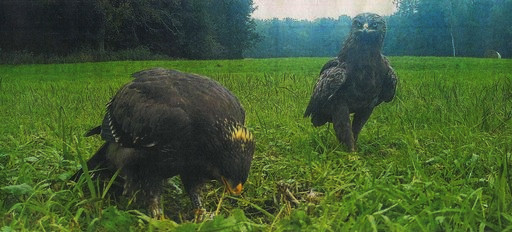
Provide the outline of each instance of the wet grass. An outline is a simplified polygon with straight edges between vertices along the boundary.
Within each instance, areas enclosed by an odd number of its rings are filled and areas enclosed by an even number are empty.
[[[232,61],[146,61],[40,65],[0,66],[0,223],[2,231],[96,231],[200,230],[327,231],[351,230],[366,231],[425,231],[454,230],[491,231],[512,230],[512,61],[468,58],[392,57],[391,61],[400,79],[397,95],[392,102],[378,107],[361,133],[357,153],[346,153],[337,142],[331,126],[313,128],[308,119],[301,118],[319,70],[327,58],[254,59]],[[89,158],[101,144],[100,138],[83,138],[84,132],[100,123],[104,112],[104,105],[120,86],[130,81],[130,73],[154,66],[170,68],[206,75],[219,81],[238,96],[246,110],[248,124],[257,139],[257,149],[246,188],[241,197],[222,196],[223,189],[219,183],[208,184],[202,194],[205,207],[212,212],[218,210],[220,215],[200,223],[191,223],[192,207],[177,178],[170,180],[164,198],[166,221],[147,218],[145,210],[137,207],[128,199],[113,200],[99,190],[98,183],[84,178],[78,183],[71,183],[66,179],[80,167],[80,157]]]

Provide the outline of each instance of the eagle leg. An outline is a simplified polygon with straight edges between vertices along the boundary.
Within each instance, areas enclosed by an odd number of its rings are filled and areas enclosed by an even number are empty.
[[[150,213],[153,218],[162,219],[163,219],[163,215],[164,216],[162,208],[160,206],[160,194],[156,194],[152,191],[151,190],[147,197],[148,202],[149,210]]]
[[[355,152],[354,138],[352,132],[350,121],[350,115],[348,107],[346,104],[338,104],[334,113],[332,117],[333,124],[336,135],[339,142],[345,144],[347,148],[350,152]]]
[[[181,179],[185,189],[188,194],[195,209],[195,217],[196,221],[201,221],[202,217],[206,212],[206,211],[202,206],[201,200],[198,192],[202,183],[201,181],[189,175],[181,175]]]
[[[161,206],[161,194],[163,186],[163,180],[155,175],[150,175],[146,172],[144,176],[144,180],[140,180],[142,192],[144,195],[144,201],[148,208],[149,212],[153,218],[162,219],[164,215]]]
[[[358,136],[363,127],[369,118],[373,110],[373,108],[368,108],[368,109],[354,113],[354,115],[352,125],[352,129],[354,140],[354,145],[355,145],[358,139]]]
[[[163,180],[156,175],[152,175],[149,170],[148,172],[145,168],[141,168],[141,166],[134,165],[123,168],[123,173],[126,178],[125,182],[124,187],[123,195],[134,197],[139,204],[145,204],[148,208],[149,214],[154,218],[158,219],[164,217],[163,212],[160,201],[161,197],[161,193],[163,185]]]

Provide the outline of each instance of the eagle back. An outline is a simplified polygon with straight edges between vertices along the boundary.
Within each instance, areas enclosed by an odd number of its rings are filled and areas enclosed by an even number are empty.
[[[174,70],[152,69],[133,74],[134,81],[124,86],[112,99],[107,106],[107,110],[102,125],[102,137],[106,140],[120,143],[126,147],[154,147],[158,149],[173,149],[169,147],[182,147],[200,140],[205,130],[219,120],[228,118],[243,125],[245,115],[244,111],[237,99],[226,89],[216,82],[207,78],[196,75],[183,73]]]

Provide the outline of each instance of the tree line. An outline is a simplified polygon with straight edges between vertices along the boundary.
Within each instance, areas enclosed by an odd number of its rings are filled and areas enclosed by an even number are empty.
[[[256,20],[250,17],[255,8],[252,0],[21,0],[0,0],[0,60],[3,53],[27,52],[31,54],[47,56],[64,56],[83,51],[101,55],[113,52],[140,48],[150,53],[175,58],[198,59],[229,59],[249,57],[333,56],[337,54],[344,39],[349,33],[351,18],[345,15],[336,18],[323,18],[312,21],[289,19]],[[504,57],[512,57],[512,28],[508,18],[512,8],[512,0],[394,0],[398,10],[392,15],[386,17],[388,28],[383,50],[388,55],[439,56],[466,56],[481,57],[488,50],[498,51]]]
[[[482,57],[486,50],[496,50],[504,57],[512,57],[512,28],[509,21],[509,16],[512,11],[512,0],[395,0],[398,5],[398,11],[388,19],[390,29],[384,50],[391,55],[463,56]]]
[[[256,31],[261,37],[254,47],[246,51],[245,56],[262,58],[273,57],[317,57],[334,56],[339,52],[343,39],[348,35],[351,25],[351,18],[347,16],[341,16],[337,19],[327,18],[323,18],[312,21],[291,19],[291,18],[282,19],[256,20]]]
[[[512,57],[512,29],[509,19],[509,15],[512,10],[512,0],[394,0],[398,10],[393,15],[385,17],[388,25],[383,51],[386,55],[435,56],[463,56],[482,57],[487,50],[496,50],[504,57]],[[334,56],[339,52],[341,44],[348,34],[351,23],[350,17],[341,15],[338,19],[328,18],[319,19],[312,21],[289,19],[256,20],[256,31],[261,37],[260,41],[253,48],[248,50],[245,55],[251,57],[323,56]]]
[[[227,58],[242,58],[242,52],[255,41],[254,23],[250,15],[254,10],[252,0],[22,0],[0,0],[0,51],[6,52],[27,51],[34,54],[55,55],[65,55],[84,50],[88,50],[100,53],[145,47],[153,53],[174,57],[194,59]]]

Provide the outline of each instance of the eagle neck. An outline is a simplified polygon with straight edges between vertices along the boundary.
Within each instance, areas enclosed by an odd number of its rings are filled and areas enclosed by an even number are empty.
[[[343,62],[350,64],[365,65],[374,63],[377,61],[381,59],[381,53],[379,48],[371,47],[348,47],[350,48],[343,49],[338,56],[338,59]]]

